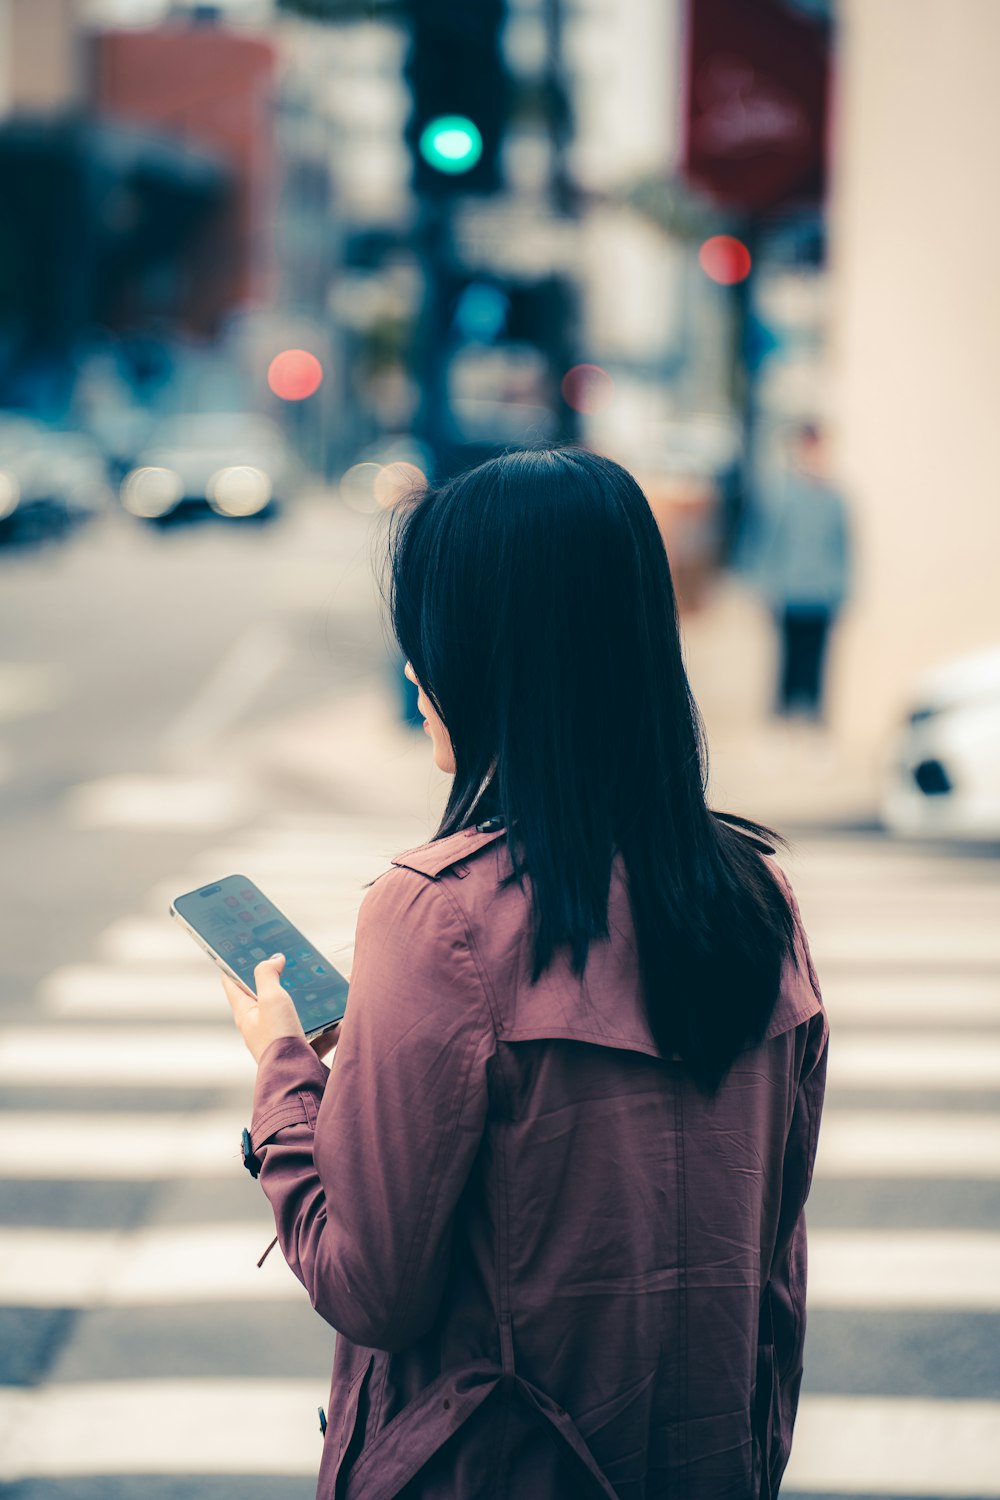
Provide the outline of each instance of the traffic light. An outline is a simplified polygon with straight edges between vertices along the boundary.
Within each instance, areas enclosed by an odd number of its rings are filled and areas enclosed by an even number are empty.
[[[504,0],[409,0],[406,8],[411,24],[411,41],[405,72],[412,94],[412,109],[406,133],[413,160],[413,186],[420,196],[444,197],[465,193],[488,194],[501,188],[500,148],[508,104],[508,80],[501,53],[500,36],[504,15]]]
[[[482,137],[475,123],[466,117],[457,115],[446,115],[433,118],[421,132],[418,145],[420,156],[433,169],[451,175],[465,174],[474,167],[482,156]]]

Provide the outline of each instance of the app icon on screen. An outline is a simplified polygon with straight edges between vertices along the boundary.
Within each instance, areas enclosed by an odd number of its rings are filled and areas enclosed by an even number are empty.
[[[240,891],[241,897],[246,901],[251,901],[254,899],[255,893],[252,888],[245,888]]]
[[[226,897],[225,898],[225,904],[231,908],[236,908],[239,904],[238,898],[231,895]]]

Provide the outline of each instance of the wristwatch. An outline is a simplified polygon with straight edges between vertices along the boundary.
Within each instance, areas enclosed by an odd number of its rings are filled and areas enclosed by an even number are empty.
[[[243,1164],[254,1179],[258,1178],[262,1165],[262,1159],[253,1152],[250,1131],[244,1127],[241,1140]]]

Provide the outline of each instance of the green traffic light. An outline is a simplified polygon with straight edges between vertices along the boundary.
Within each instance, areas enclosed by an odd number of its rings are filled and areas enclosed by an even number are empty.
[[[428,123],[420,135],[419,150],[425,161],[436,170],[451,174],[461,174],[473,168],[480,159],[482,152],[482,139],[479,131],[473,122],[464,116],[440,116]]]

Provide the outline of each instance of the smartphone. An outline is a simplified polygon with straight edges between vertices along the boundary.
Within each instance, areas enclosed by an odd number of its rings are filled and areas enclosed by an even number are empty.
[[[221,968],[253,996],[255,964],[279,951],[286,956],[280,982],[291,997],[307,1038],[318,1037],[344,1017],[349,982],[248,878],[234,874],[175,898],[169,912]]]

